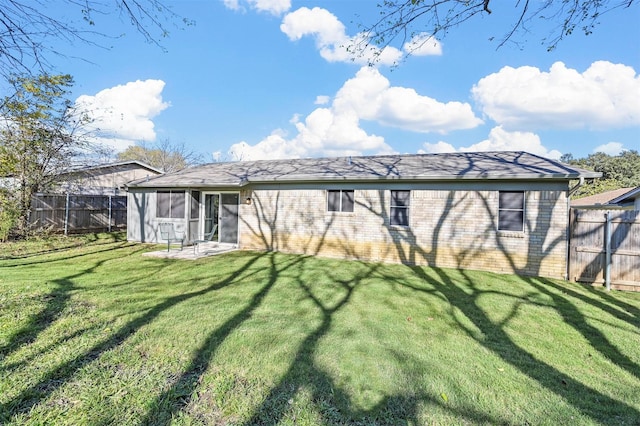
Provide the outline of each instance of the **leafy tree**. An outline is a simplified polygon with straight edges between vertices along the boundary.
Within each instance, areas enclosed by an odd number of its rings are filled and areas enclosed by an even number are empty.
[[[87,121],[86,117],[77,113],[66,96],[73,83],[71,75],[43,75],[36,77],[18,77],[11,80],[15,93],[4,98],[0,108],[0,173],[10,190],[4,195],[11,195],[15,209],[18,213],[18,233],[24,235],[28,230],[28,220],[32,194],[44,190],[54,181],[57,174],[70,168],[75,160],[87,153],[90,146],[82,132],[82,127]]]
[[[369,43],[369,39],[381,48],[397,42],[401,45],[419,35],[420,42],[411,44],[414,52],[426,43],[433,42],[432,38],[442,38],[450,31],[478,15],[490,15],[493,8],[517,7],[520,16],[509,28],[503,29],[505,34],[500,40],[498,47],[513,39],[515,34],[530,32],[529,25],[542,19],[552,22],[556,27],[548,36],[542,38],[542,43],[546,45],[548,50],[554,49],[560,41],[576,31],[581,31],[585,34],[591,34],[599,23],[602,15],[618,8],[630,8],[637,5],[637,0],[566,0],[533,2],[533,0],[494,3],[489,0],[385,0],[379,5],[380,11],[379,19],[372,24],[364,26],[364,31],[369,37],[362,38],[361,43]],[[355,46],[355,51],[364,51],[363,46]]]
[[[8,78],[15,73],[45,73],[48,68],[47,56],[61,53],[49,43],[53,40],[61,40],[68,43],[79,42],[98,44],[97,40],[102,36],[106,36],[107,29],[97,29],[98,17],[110,14],[119,14],[126,20],[149,42],[159,46],[159,40],[169,34],[166,22],[175,20],[178,16],[160,0],[56,0],[54,7],[48,2],[24,0],[0,0],[0,73]],[[50,14],[50,10],[65,10],[65,18],[58,18]],[[191,23],[182,19],[187,26]]]
[[[202,162],[202,156],[188,149],[183,143],[177,144],[172,143],[167,139],[165,139],[151,146],[146,146],[144,143],[139,145],[131,146],[117,156],[119,160],[123,161],[128,160],[138,160],[165,172],[174,172]]]
[[[620,188],[640,186],[640,153],[635,150],[627,150],[616,156],[611,156],[601,152],[591,154],[584,158],[576,159],[570,154],[566,154],[561,157],[561,161],[579,167],[603,173],[602,178],[586,184],[573,197],[578,198]]]

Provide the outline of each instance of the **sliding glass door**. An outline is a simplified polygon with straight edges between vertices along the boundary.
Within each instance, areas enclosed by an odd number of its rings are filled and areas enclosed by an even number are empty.
[[[210,233],[216,224],[218,225],[216,234],[212,240],[225,243],[238,244],[238,227],[239,193],[204,193],[202,199],[203,207],[202,212],[203,234]]]
[[[215,225],[219,223],[219,210],[220,194],[205,194],[203,204],[204,202],[204,215],[203,219],[204,229],[204,234],[211,232]],[[218,237],[215,235],[212,241],[218,241]],[[215,232],[219,234],[219,229]]]

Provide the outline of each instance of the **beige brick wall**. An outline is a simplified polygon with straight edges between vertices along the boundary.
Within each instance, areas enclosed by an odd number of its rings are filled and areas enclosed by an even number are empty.
[[[252,204],[240,206],[240,244],[242,248],[268,250],[355,259],[493,271],[497,272],[563,278],[566,272],[566,235],[568,216],[566,191],[557,187],[553,190],[526,190],[525,232],[497,232],[498,189],[453,190],[439,189],[411,189],[410,227],[389,226],[389,203],[390,191],[366,188],[355,189],[355,207],[353,213],[326,212],[326,191],[322,189],[254,189],[251,194]]]

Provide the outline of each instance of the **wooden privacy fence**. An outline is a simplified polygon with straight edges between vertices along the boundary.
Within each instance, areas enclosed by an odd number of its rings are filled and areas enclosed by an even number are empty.
[[[609,288],[640,291],[640,211],[571,209],[569,271],[571,280],[594,284],[603,284]]]
[[[102,195],[42,194],[38,194],[32,197],[30,220],[32,227],[39,229],[50,229],[56,232],[73,233],[96,232],[110,232],[125,229],[127,220],[127,196]]]

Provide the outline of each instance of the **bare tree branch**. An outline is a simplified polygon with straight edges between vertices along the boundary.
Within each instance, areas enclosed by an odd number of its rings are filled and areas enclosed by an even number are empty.
[[[363,53],[371,43],[381,49],[393,45],[403,45],[409,39],[421,34],[430,34],[428,38],[423,38],[423,44],[432,38],[444,38],[451,30],[480,14],[491,15],[490,0],[383,0],[378,6],[381,10],[379,18],[371,24],[362,25],[364,36],[351,50]],[[505,35],[499,38],[498,49],[510,41],[517,42],[516,38],[519,33],[529,32],[528,27],[540,19],[559,23],[547,37],[541,36],[542,42],[547,45],[547,50],[552,50],[567,36],[573,33],[578,28],[585,34],[590,34],[599,23],[599,19],[605,14],[620,8],[628,8],[639,5],[637,0],[542,0],[537,7],[532,7],[533,3],[528,0],[519,1],[514,4],[519,11],[518,19],[505,31]],[[503,8],[511,4],[502,1],[498,6]],[[423,45],[416,45],[412,49],[418,49]]]
[[[99,40],[119,36],[110,34],[108,28],[100,29],[94,18],[98,15],[118,14],[132,25],[148,42],[162,48],[161,39],[169,35],[168,23],[175,25],[179,22],[186,26],[193,23],[181,18],[160,0],[59,0],[56,9],[65,8],[71,18],[62,20],[51,14],[52,8],[51,2],[40,0],[0,0],[0,74],[7,78],[13,75],[27,74],[34,75],[50,72],[50,59],[51,55],[65,55],[53,46],[53,42],[61,40],[69,44],[78,42],[103,47]],[[73,15],[81,19],[74,21]]]

